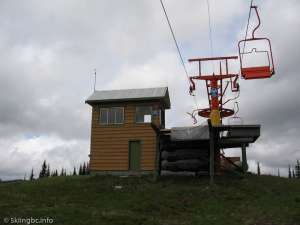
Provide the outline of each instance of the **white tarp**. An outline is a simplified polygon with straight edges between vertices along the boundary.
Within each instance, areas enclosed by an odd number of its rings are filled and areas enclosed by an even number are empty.
[[[189,127],[177,127],[171,128],[171,141],[191,140],[208,140],[209,138],[209,129],[208,125],[201,126]]]

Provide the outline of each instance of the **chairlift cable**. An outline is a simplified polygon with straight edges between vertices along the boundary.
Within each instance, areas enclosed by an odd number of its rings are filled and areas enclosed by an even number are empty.
[[[164,12],[165,17],[166,19],[170,30],[175,44],[176,46],[177,51],[182,65],[187,79],[188,81],[189,84],[190,82],[189,76],[187,70],[187,69],[184,63],[183,57],[180,50],[178,43],[176,39],[175,34],[170,21],[165,7],[162,0],[160,0],[161,5]],[[198,106],[196,96],[193,96],[193,99],[196,106],[198,109]]]
[[[206,0],[207,6],[208,19],[209,31],[209,41],[210,45],[211,57],[214,57],[214,53],[212,33],[212,23],[211,18],[210,5],[209,0]],[[215,66],[213,61],[212,60],[212,65],[214,71]]]
[[[248,17],[247,23],[245,37],[244,39],[245,41],[248,35],[249,24],[251,15],[251,8],[253,4],[253,0],[251,0],[249,12]],[[244,42],[243,49],[243,54],[245,52],[245,48],[246,42]]]

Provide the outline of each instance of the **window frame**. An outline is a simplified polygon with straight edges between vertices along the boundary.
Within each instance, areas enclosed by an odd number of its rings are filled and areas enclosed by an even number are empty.
[[[150,124],[152,123],[153,115],[153,106],[151,105],[137,105],[139,106],[135,106],[135,123],[138,124]],[[147,122],[143,121],[144,122],[138,122],[137,119],[137,108],[141,108],[144,107],[149,107],[150,109],[151,122]],[[146,114],[143,116],[148,115],[150,114]]]
[[[99,121],[100,125],[109,125],[109,108],[107,107],[103,108],[105,107],[101,108],[100,107],[99,114]],[[102,111],[106,111],[106,115],[107,119],[106,117],[106,123],[102,123],[102,118],[101,113]]]
[[[121,109],[122,111],[122,122],[120,123],[115,122],[117,121],[116,115],[118,114],[116,112],[114,116],[115,118],[114,123],[112,123],[110,124],[117,125],[124,124],[124,118],[125,120],[124,115],[124,107],[118,106],[114,106],[116,107],[110,107],[110,109],[114,109],[112,108],[117,109]]]
[[[125,116],[125,112],[124,107],[120,106],[114,106],[110,107],[100,107],[99,114],[99,124],[103,126],[116,125],[120,125],[124,124]],[[116,117],[117,113],[116,112],[113,114],[114,116],[112,124],[110,121],[110,117],[112,109],[121,109],[122,113],[122,122],[120,123],[115,122],[117,121],[117,115]],[[107,117],[106,123],[102,123],[101,118],[101,111],[104,111],[105,109]]]

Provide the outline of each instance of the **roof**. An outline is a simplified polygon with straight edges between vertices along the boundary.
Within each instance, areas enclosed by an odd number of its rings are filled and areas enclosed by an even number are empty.
[[[166,109],[170,109],[170,100],[168,91],[168,87],[156,87],[158,88],[154,88],[132,89],[128,89],[110,90],[94,91],[94,93],[84,102],[91,105],[99,103],[116,102],[135,101],[154,100],[158,100],[162,101],[163,104]]]

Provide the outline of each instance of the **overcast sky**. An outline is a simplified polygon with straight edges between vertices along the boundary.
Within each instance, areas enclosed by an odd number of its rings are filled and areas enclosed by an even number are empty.
[[[145,87],[168,86],[171,100],[171,108],[167,115],[167,127],[192,125],[192,119],[186,114],[196,107],[188,92],[188,84],[163,13],[159,0],[91,0],[87,1],[77,0],[26,1],[2,0],[0,6],[0,178],[5,179],[23,178],[25,173],[29,174],[32,167],[37,174],[44,158],[50,163],[51,167],[59,169],[63,166],[69,170],[80,163],[88,160],[90,131],[91,108],[83,102],[92,93],[93,79],[93,69],[97,68],[97,89],[141,88]],[[299,76],[300,50],[299,46],[300,34],[300,2],[296,0],[283,1],[277,0],[257,0],[253,2],[259,6],[262,23],[257,35],[271,38],[276,69],[276,75],[270,79],[249,81],[240,80],[241,94],[239,100],[240,112],[245,124],[262,123],[261,136],[258,141],[249,148],[248,157],[251,170],[255,170],[255,161],[261,162],[263,173],[277,173],[277,168],[281,169],[281,174],[286,174],[288,165],[295,164],[296,159],[300,159],[300,102],[298,97],[300,88]],[[188,0],[184,1],[164,0],[166,7],[185,61],[189,58],[201,56],[210,56],[209,32],[206,0]],[[210,0],[214,55],[237,55],[237,42],[244,37],[250,1],[240,0],[230,0],[224,1]],[[203,84],[199,84],[196,91],[198,107],[206,107],[208,103]],[[228,150],[229,155],[240,155],[240,149]],[[192,73],[195,69],[187,62],[187,69]],[[254,16],[250,28],[255,22]],[[199,123],[205,121],[199,117]],[[235,64],[232,68],[238,70]]]

